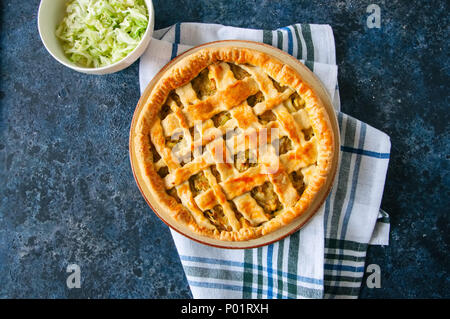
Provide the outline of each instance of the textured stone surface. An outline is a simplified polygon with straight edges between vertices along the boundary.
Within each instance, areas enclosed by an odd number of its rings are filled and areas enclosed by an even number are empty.
[[[21,1],[1,0],[0,60],[0,297],[118,297],[183,298],[191,295],[168,229],[150,211],[135,185],[128,159],[128,131],[133,111],[139,96],[137,62],[122,72],[105,76],[92,76],[76,73],[57,63],[45,50],[38,36],[36,18],[39,0]],[[391,244],[387,247],[370,247],[367,262],[380,264],[382,272],[382,289],[362,289],[360,297],[449,297],[449,166],[450,152],[449,129],[449,65],[448,52],[449,22],[447,1],[424,1],[409,5],[402,1],[375,1],[381,6],[382,22],[381,29],[368,29],[365,24],[368,1],[193,1],[158,0],[154,2],[157,29],[182,21],[219,23],[236,26],[271,29],[298,22],[331,23],[335,34],[340,88],[343,111],[390,134],[392,142],[392,154],[382,207],[391,214]],[[79,263],[82,270],[82,289],[67,290],[65,283],[67,263]]]

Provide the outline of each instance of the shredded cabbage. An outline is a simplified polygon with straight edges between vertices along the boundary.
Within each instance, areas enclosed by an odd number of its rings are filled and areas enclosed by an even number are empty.
[[[85,67],[99,67],[112,64],[124,58],[136,48],[146,30],[148,23],[148,13],[144,0],[72,0],[66,4],[66,14],[56,31],[56,35],[62,42],[63,50],[70,60],[78,65]]]

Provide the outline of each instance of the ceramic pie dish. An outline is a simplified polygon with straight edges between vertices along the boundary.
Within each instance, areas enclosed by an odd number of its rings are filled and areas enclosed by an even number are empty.
[[[187,237],[212,246],[228,248],[249,248],[268,244],[289,235],[303,226],[317,211],[325,199],[331,187],[338,163],[339,137],[336,118],[328,95],[318,79],[300,62],[280,50],[255,42],[233,40],[210,43],[193,48],[168,63],[148,85],[137,106],[130,130],[130,159],[136,181],[144,197],[153,210],[166,224]]]

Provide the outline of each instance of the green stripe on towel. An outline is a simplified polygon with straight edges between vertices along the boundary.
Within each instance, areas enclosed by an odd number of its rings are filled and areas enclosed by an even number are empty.
[[[314,71],[314,47],[311,33],[311,29],[309,24],[302,24],[301,27],[302,34],[305,41],[307,53],[305,64],[311,71]]]

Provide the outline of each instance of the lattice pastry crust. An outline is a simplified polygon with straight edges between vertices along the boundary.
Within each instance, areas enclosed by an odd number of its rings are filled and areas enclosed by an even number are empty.
[[[196,233],[221,240],[232,241],[248,240],[262,236],[287,224],[306,211],[323,185],[329,173],[334,152],[331,125],[324,106],[313,90],[304,83],[298,73],[277,59],[264,53],[246,48],[223,47],[219,48],[204,48],[184,58],[168,70],[155,85],[138,118],[133,141],[143,178],[158,200],[178,223],[186,224]]]

